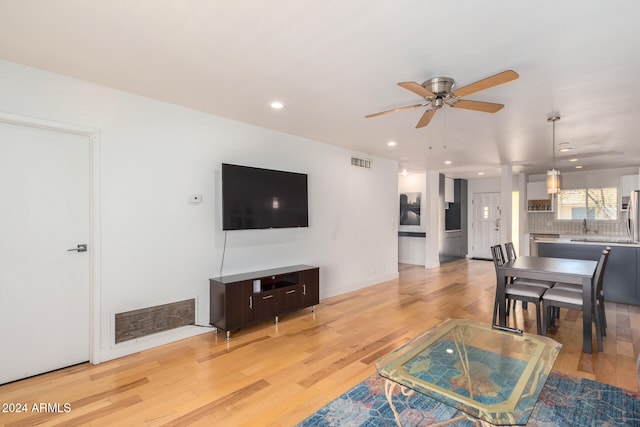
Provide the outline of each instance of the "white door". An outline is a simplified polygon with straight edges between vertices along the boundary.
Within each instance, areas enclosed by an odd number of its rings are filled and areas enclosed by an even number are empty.
[[[473,197],[473,210],[474,214],[473,223],[474,236],[473,249],[474,258],[479,258],[492,259],[490,247],[500,243],[500,220],[501,216],[500,203],[500,193],[476,193]]]
[[[90,143],[89,136],[0,122],[0,346],[0,384],[90,360],[90,260],[88,252],[67,251],[81,244],[90,244]]]

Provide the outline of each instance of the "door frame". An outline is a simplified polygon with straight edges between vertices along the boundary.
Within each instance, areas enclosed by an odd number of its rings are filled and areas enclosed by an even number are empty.
[[[477,226],[476,221],[476,196],[483,195],[494,194],[498,195],[498,211],[497,218],[500,222],[500,230],[502,230],[503,223],[502,222],[502,204],[501,193],[498,191],[483,191],[479,192],[472,193],[472,214],[473,212],[472,221],[472,238],[473,240],[472,245],[473,249],[472,253],[474,258],[478,256],[476,249],[479,245],[476,241]],[[499,233],[498,240],[499,244],[500,235]],[[479,259],[485,259],[484,257]]]
[[[86,136],[89,142],[89,154],[90,158],[89,167],[90,195],[90,234],[89,239],[90,285],[90,340],[89,345],[90,363],[95,364],[100,363],[100,306],[101,284],[101,260],[100,205],[100,133],[99,129],[67,123],[21,115],[0,111],[0,122],[10,124]]]

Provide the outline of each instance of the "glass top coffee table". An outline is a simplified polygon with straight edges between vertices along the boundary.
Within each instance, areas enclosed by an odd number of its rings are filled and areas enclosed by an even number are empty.
[[[526,424],[562,345],[549,338],[537,335],[499,330],[475,321],[462,319],[449,319],[386,356],[376,363],[378,373],[387,379],[387,397],[395,413],[391,399],[392,389],[398,385],[404,386],[454,407],[478,419],[497,425],[522,425]]]

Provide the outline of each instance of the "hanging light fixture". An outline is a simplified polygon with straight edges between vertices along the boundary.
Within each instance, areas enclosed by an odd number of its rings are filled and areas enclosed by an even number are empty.
[[[553,127],[553,140],[552,163],[552,169],[547,171],[547,194],[556,194],[560,192],[560,172],[555,169],[555,122],[561,119],[558,113],[553,113],[547,120],[552,123]]]

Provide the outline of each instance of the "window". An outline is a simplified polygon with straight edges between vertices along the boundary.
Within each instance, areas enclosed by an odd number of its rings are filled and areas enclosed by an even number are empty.
[[[595,220],[618,220],[617,192],[617,188],[611,187],[609,188],[577,189],[561,190],[557,202],[558,220],[580,220],[584,219]]]

